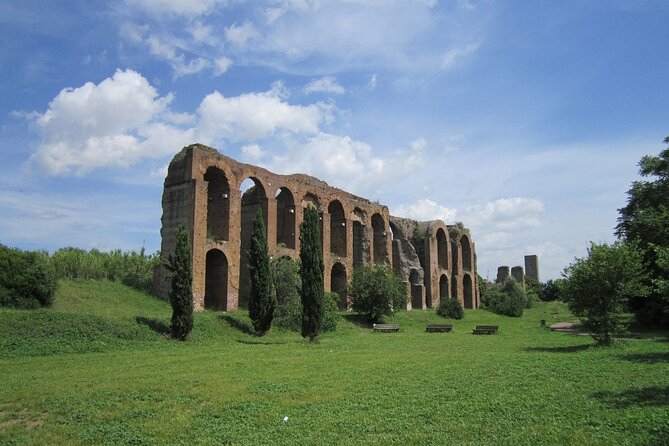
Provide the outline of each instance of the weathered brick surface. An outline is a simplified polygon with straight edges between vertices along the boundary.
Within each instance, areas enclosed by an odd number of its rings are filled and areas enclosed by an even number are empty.
[[[174,251],[176,229],[183,222],[189,227],[193,249],[193,299],[196,311],[208,307],[233,311],[247,303],[249,289],[245,253],[252,221],[259,208],[265,217],[269,247],[272,255],[299,258],[299,226],[303,218],[303,209],[308,206],[316,206],[321,216],[325,290],[342,287],[351,277],[354,265],[385,264],[405,275],[409,296],[413,292],[420,300],[420,308],[439,306],[440,280],[459,284],[453,294],[471,307],[478,307],[474,245],[468,230],[459,227],[457,249],[451,247],[453,236],[442,221],[428,222],[419,225],[426,231],[420,267],[414,259],[408,261],[393,257],[394,244],[403,246],[405,253],[416,255],[409,234],[391,233],[388,207],[348,193],[313,177],[301,174],[279,175],[260,167],[238,162],[206,146],[195,144],[185,148],[171,161],[164,184],[161,253],[165,257]],[[165,298],[169,291],[169,282],[163,268],[158,268],[154,282],[155,291]],[[451,271],[451,256],[463,261],[461,240],[464,240],[467,267],[461,272]],[[439,260],[438,234],[446,243],[446,264]],[[250,177],[255,185],[243,194],[239,191],[242,182]],[[403,268],[396,262],[405,262]],[[423,272],[428,264],[428,273]]]

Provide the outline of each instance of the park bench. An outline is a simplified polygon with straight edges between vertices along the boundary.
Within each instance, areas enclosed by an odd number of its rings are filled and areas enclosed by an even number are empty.
[[[498,331],[498,326],[486,325],[477,325],[475,329],[473,330],[473,334],[496,334]]]
[[[375,332],[395,332],[399,331],[399,326],[396,324],[373,324],[373,328]]]
[[[428,324],[426,328],[427,333],[428,332],[451,332],[453,327],[452,324]]]

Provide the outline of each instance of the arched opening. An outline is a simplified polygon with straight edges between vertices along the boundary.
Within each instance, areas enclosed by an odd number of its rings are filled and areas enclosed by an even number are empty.
[[[473,289],[471,277],[469,274],[465,274],[463,278],[463,285],[464,303],[464,307],[468,309],[474,308],[473,303]]]
[[[352,215],[353,257],[353,267],[356,268],[365,265],[365,259],[369,260],[369,251],[365,252],[364,248],[366,240],[365,229],[366,213],[359,208],[355,208]]]
[[[451,276],[453,277],[455,275],[459,274],[458,252],[458,248],[455,244],[451,246],[452,262],[452,272]]]
[[[295,206],[293,194],[288,188],[284,187],[278,189],[275,196],[276,200],[277,213],[276,226],[276,241],[277,245],[283,245],[287,248],[291,249],[295,249]]]
[[[396,226],[393,222],[389,222],[390,231],[390,235],[392,240],[392,262],[393,268],[397,275],[401,275],[401,270],[400,266],[401,264],[400,243],[401,243],[399,239],[396,239],[396,236],[399,236],[400,232]]]
[[[472,271],[472,265],[471,246],[470,242],[467,236],[463,235],[460,240],[461,247],[462,251],[462,267],[464,271]]]
[[[443,229],[439,228],[436,232],[437,247],[438,255],[438,266],[440,269],[447,270],[448,268],[448,248],[446,235]]]
[[[314,207],[318,211],[319,215],[319,230],[320,236],[319,236],[321,248],[321,252],[323,253],[323,217],[321,205],[319,198],[315,195],[311,193],[307,193],[302,200],[302,208],[310,207]],[[304,212],[303,210],[302,218],[304,219]]]
[[[247,309],[250,290],[250,278],[249,274],[247,252],[250,246],[253,224],[255,218],[259,209],[262,213],[265,225],[265,236],[267,236],[267,204],[268,202],[266,192],[261,182],[255,178],[247,178],[240,184],[241,204],[241,209],[240,260],[239,304],[239,306]]]
[[[451,286],[451,298],[455,298],[456,299],[458,298],[457,279],[456,277],[452,277]]]
[[[343,310],[347,309],[347,279],[345,267],[340,263],[338,262],[333,265],[331,273],[331,285],[330,290],[335,293],[339,295],[338,307]]]
[[[330,215],[330,251],[334,254],[340,257],[346,257],[347,242],[346,235],[346,220],[342,204],[337,200],[333,200],[328,207],[328,212]]]
[[[230,190],[228,180],[225,174],[221,169],[214,167],[209,167],[204,176],[204,181],[208,182],[207,203],[207,238],[215,240],[229,241]]]
[[[411,289],[411,303],[413,309],[423,309],[422,296],[422,287],[420,281],[420,275],[416,269],[410,269],[409,281]]]
[[[373,234],[374,264],[383,264],[387,263],[387,257],[386,240],[387,234],[384,220],[380,214],[374,214],[371,219]]]
[[[448,290],[448,277],[444,274],[440,276],[439,287],[439,294],[441,299],[445,299],[449,297]]]
[[[218,310],[227,310],[227,304],[228,270],[228,262],[226,257],[223,252],[217,249],[213,249],[207,252],[206,257],[205,288],[205,294],[204,303],[205,309]]]

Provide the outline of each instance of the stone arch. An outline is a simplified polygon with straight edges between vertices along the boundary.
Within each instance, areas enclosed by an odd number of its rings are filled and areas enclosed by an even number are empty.
[[[367,241],[367,237],[365,231],[365,227],[367,219],[367,215],[365,211],[357,207],[353,211],[351,217],[352,222],[353,252],[353,267],[356,268],[365,265],[365,260],[369,258],[369,245]]]
[[[206,255],[205,286],[204,309],[221,310],[227,310],[228,273],[228,262],[224,253],[217,249],[210,249]]]
[[[209,167],[204,176],[204,181],[208,182],[207,203],[207,238],[214,240],[229,241],[230,209],[230,189],[228,179],[224,171],[216,167]]]
[[[295,249],[295,242],[296,238],[295,229],[295,203],[293,193],[286,187],[282,187],[277,190],[275,195],[277,211],[276,220],[276,241],[277,245],[281,244],[290,249]]]
[[[240,213],[241,218],[240,233],[240,264],[239,305],[244,308],[248,306],[248,301],[250,290],[250,278],[249,274],[247,252],[249,248],[253,226],[253,222],[259,209],[262,213],[265,225],[265,236],[267,236],[268,208],[268,201],[266,191],[261,181],[254,177],[249,177],[240,182],[240,192],[241,196]]]
[[[472,280],[470,274],[465,274],[463,278],[463,284],[464,304],[464,308],[470,309],[474,309],[473,292],[473,287]]]
[[[444,274],[442,274],[439,281],[439,295],[441,299],[447,299],[449,296],[449,284],[448,277]]]
[[[453,243],[452,250],[451,248],[452,260],[452,277],[455,275],[459,274],[459,270],[458,253],[459,249],[457,244]]]
[[[339,295],[338,307],[341,309],[347,309],[347,278],[346,269],[344,265],[340,262],[336,262],[333,266],[331,272],[331,279],[330,288],[331,292],[336,293]]]
[[[457,299],[458,297],[458,288],[457,279],[456,277],[452,277],[451,283],[451,287],[450,292],[451,298]]]
[[[472,271],[472,251],[470,241],[466,234],[461,236],[460,243],[462,251],[462,267],[463,271]]]
[[[438,228],[436,232],[437,249],[437,253],[438,267],[443,270],[448,270],[448,246],[447,237],[445,232],[442,228]]]
[[[373,232],[373,240],[374,264],[385,264],[387,260],[387,255],[386,240],[387,234],[385,222],[383,218],[380,214],[377,213],[372,216],[371,220]]]
[[[333,200],[328,207],[328,212],[330,215],[330,251],[334,254],[340,257],[346,257],[347,251],[347,233],[345,212],[341,203],[339,200]]]

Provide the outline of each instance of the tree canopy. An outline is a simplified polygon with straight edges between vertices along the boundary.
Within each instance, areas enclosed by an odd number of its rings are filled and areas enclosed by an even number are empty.
[[[270,258],[265,229],[264,221],[262,211],[259,209],[254,220],[251,237],[251,243],[248,252],[248,261],[251,283],[251,291],[249,305],[249,316],[252,321],[256,335],[262,336],[270,329],[276,305],[276,298],[272,290],[272,277],[270,267]]]

